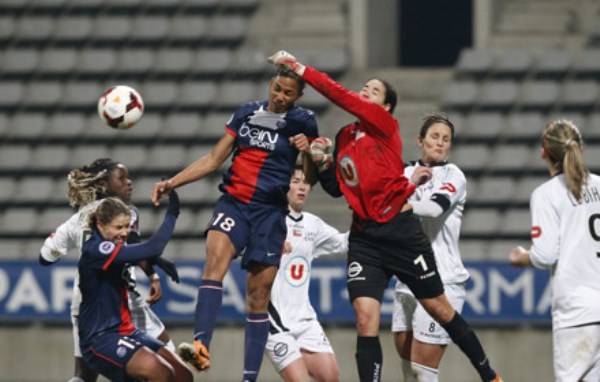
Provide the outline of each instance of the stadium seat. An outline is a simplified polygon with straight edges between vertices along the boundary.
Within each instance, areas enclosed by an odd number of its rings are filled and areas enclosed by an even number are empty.
[[[474,193],[469,193],[468,202],[477,203],[496,203],[501,205],[503,204],[510,203],[515,190],[515,182],[512,176],[484,176],[478,179],[478,185]]]
[[[66,207],[52,208],[47,208],[40,212],[38,216],[37,223],[35,227],[35,231],[44,234],[48,235],[54,232],[57,227],[73,215],[74,211],[72,208]],[[39,246],[41,247],[43,243],[40,243]]]
[[[164,216],[164,204],[167,203],[166,199],[161,201],[162,208],[158,209],[154,207],[139,207],[139,229],[142,236],[147,236],[153,234],[159,226]]]
[[[516,203],[521,203],[529,206],[530,198],[533,191],[540,185],[546,181],[550,179],[550,176],[538,175],[539,176],[525,175],[518,180],[515,188],[515,192],[513,196],[513,201]],[[541,157],[539,160],[541,161]]]
[[[493,59],[492,53],[486,50],[467,48],[469,49],[464,49],[460,52],[455,68],[457,75],[461,78],[481,78],[489,74],[492,67]]]
[[[8,136],[12,138],[28,139],[32,141],[40,140],[38,138],[45,136],[47,131],[47,118],[44,114],[38,113],[16,113],[13,117]]]
[[[16,28],[15,21],[13,17],[9,16],[0,15],[0,43],[6,43],[12,38]]]
[[[78,69],[79,74],[88,78],[90,77],[95,78],[101,78],[111,76],[115,68],[117,60],[117,56],[114,50],[109,48],[85,48],[80,51],[77,71]]]
[[[556,111],[558,112],[553,112],[547,115],[547,123],[556,120],[560,119],[564,119],[572,121],[576,126],[585,126],[587,122],[587,117],[585,113],[577,111]],[[541,134],[541,129],[540,132]]]
[[[186,80],[181,84],[179,92],[178,107],[185,109],[200,111],[209,109],[212,105],[215,99],[217,90],[217,85],[214,81],[208,80],[196,81]]]
[[[96,110],[99,97],[103,94],[104,89],[96,82],[88,81],[73,81],[65,83],[62,101],[63,105],[71,109],[92,111]]]
[[[33,158],[31,163],[35,166],[36,170],[42,170],[55,172],[56,171],[62,171],[70,165],[70,161],[71,151],[67,145],[59,144],[54,144],[50,146],[44,145],[37,147],[33,154]]]
[[[146,110],[150,110],[145,113],[140,121],[133,127],[126,132],[126,139],[130,139],[134,141],[139,140],[150,140],[154,141],[159,135],[164,127],[163,124],[162,114],[157,112],[151,107],[146,107]]]
[[[48,135],[54,138],[76,138],[85,132],[84,131],[86,122],[84,116],[79,113],[64,113],[60,112],[58,113],[54,113],[49,116],[48,125]]]
[[[520,106],[525,110],[549,110],[557,103],[559,94],[560,87],[558,83],[554,81],[544,80],[540,80],[538,81],[527,81],[522,85],[520,97]]]
[[[174,138],[187,139],[188,141],[197,140],[202,128],[202,119],[199,114],[190,112],[191,113],[171,113],[165,116],[159,135],[162,138],[170,139]]]
[[[122,76],[133,77],[142,77],[146,75],[155,64],[155,50],[150,48],[138,48],[128,47],[126,48],[122,48],[119,52],[119,57],[117,65],[119,69],[118,74]]]
[[[97,42],[116,44],[120,44],[127,40],[132,30],[132,24],[129,16],[109,15],[98,15],[94,22],[94,26],[90,37],[92,41]]]
[[[497,171],[503,171],[518,172],[527,167],[532,151],[539,152],[539,150],[528,145],[520,144],[513,144],[511,145],[496,145],[492,150],[489,164],[491,168]]]
[[[168,257],[177,260],[202,261],[206,259],[206,251],[205,240],[191,239],[185,240],[171,241],[168,245],[166,251]],[[204,227],[198,227],[199,237]],[[173,247],[171,247],[171,243],[175,243]]]
[[[208,27],[207,17],[203,15],[193,14],[176,14],[171,20],[168,35],[171,40],[175,43],[188,43],[192,42],[197,43],[203,40],[205,34]]]
[[[500,234],[513,235],[521,235],[528,238],[530,236],[531,228],[531,216],[530,212],[528,208],[524,209],[509,209],[503,214],[499,229]],[[505,255],[508,256],[508,251]]]
[[[464,111],[472,108],[478,98],[479,86],[476,81],[468,80],[453,80],[444,87],[440,102],[441,102],[443,109],[448,110],[453,110]]]
[[[145,147],[138,145],[133,146],[129,144],[124,144],[122,145],[118,145],[114,147],[111,154],[111,158],[122,163],[128,167],[129,171],[133,174],[139,173],[145,168],[148,161],[148,151]]]
[[[488,245],[485,259],[489,261],[494,261],[507,262],[509,254],[513,248],[519,245],[526,247],[530,246],[529,245],[529,240],[502,240],[499,239],[495,240],[491,240]],[[524,234],[529,235],[529,227]]]
[[[24,85],[22,82],[14,80],[7,81],[0,81],[0,88],[3,90],[0,93],[0,109],[11,108],[15,107],[22,99],[24,92]]]
[[[92,32],[94,21],[92,17],[84,15],[69,15],[65,16],[61,16],[57,19],[54,34],[54,39],[63,45],[67,44],[78,45],[83,44],[90,36]]]
[[[566,76],[570,69],[572,61],[572,55],[569,51],[562,49],[550,48],[545,50],[537,57],[535,67],[535,77],[541,79],[561,79]]]
[[[175,235],[180,234],[188,234],[194,232],[200,233],[197,228],[195,211],[192,209],[183,207],[180,212],[174,232]]]
[[[39,66],[37,71],[40,75],[54,77],[58,76],[65,77],[72,75],[78,63],[79,52],[74,48],[47,48],[42,51]]]
[[[459,244],[460,250],[460,254],[463,261],[480,261],[483,259],[487,259],[487,252],[488,240],[460,240]]]
[[[583,157],[584,163],[585,163],[589,166],[598,166],[598,163],[600,163],[600,146],[599,144],[595,144],[591,145],[587,145],[583,151]]]
[[[24,98],[23,99],[22,105],[31,108],[46,110],[53,108],[64,101],[64,90],[62,82],[58,81],[35,81],[28,83]]]
[[[0,187],[0,204],[11,203],[13,202],[16,193],[18,182],[14,177],[4,177],[4,176],[0,178],[0,182],[2,183],[2,187]]]
[[[564,85],[562,95],[560,99],[561,106],[563,110],[571,110],[588,111],[600,100],[598,86],[593,80],[575,80],[571,81],[567,81]]]
[[[191,203],[196,203],[203,202],[207,203],[216,202],[216,201],[220,195],[215,183],[211,177],[209,177],[188,184],[178,190],[181,199]],[[198,158],[202,155],[198,155]]]
[[[36,210],[32,208],[19,208],[11,207],[6,209],[0,217],[0,231],[6,234],[28,234],[32,232],[32,228],[35,227],[38,217]],[[39,246],[40,248],[43,242],[40,242]],[[39,253],[39,247],[38,252]]]
[[[577,78],[584,78],[597,79],[600,74],[600,48],[589,48],[582,51],[579,55],[575,57],[573,64],[573,69]]]
[[[20,202],[44,202],[51,199],[55,191],[54,188],[55,185],[51,178],[38,176],[25,176],[20,179],[17,187],[17,191],[15,195],[15,201]]]
[[[347,51],[343,48],[321,48],[323,49],[318,49],[313,52],[312,57],[311,64],[320,70],[325,72],[332,76],[336,76],[344,72],[350,66],[350,59]]]
[[[23,171],[32,165],[33,151],[32,147],[27,144],[18,145],[14,144],[4,144],[0,146],[0,170],[5,171],[13,171],[17,173]]]
[[[464,122],[464,126],[461,132],[461,139],[481,139],[494,140],[501,135],[505,125],[503,117],[500,113],[492,112],[476,112],[468,115]]]
[[[480,96],[478,98],[478,103],[481,109],[491,111],[507,111],[514,107],[518,101],[519,86],[516,81],[508,80],[489,80],[484,82],[481,86]]]
[[[112,128],[107,125],[101,120],[96,112],[91,112],[85,116],[85,127],[83,133],[85,138],[92,140],[103,140],[118,141],[120,138],[125,139],[125,131],[116,130]]]
[[[6,113],[0,113],[0,140],[9,134],[10,123],[10,119]]]
[[[500,217],[496,208],[470,208],[465,210],[461,227],[463,236],[493,234],[497,232],[500,224]]]
[[[490,155],[490,147],[484,144],[469,144],[465,145],[456,146],[452,153],[452,162],[461,168],[465,173],[469,173],[471,171],[476,171],[481,170],[485,167]]]
[[[212,150],[213,146],[212,144],[193,144],[188,148],[187,153],[187,158],[184,163],[191,164],[196,160],[207,154]],[[204,179],[201,181],[206,182],[209,180]],[[225,163],[229,162],[226,159]]]
[[[233,74],[243,76],[250,76],[258,78],[264,74],[273,71],[273,67],[266,62],[266,58],[270,53],[263,49],[258,47],[245,46],[234,50],[228,71]]]
[[[170,21],[169,17],[165,15],[149,15],[140,15],[133,20],[133,25],[130,37],[135,44],[157,44],[163,41],[169,33]]]
[[[600,48],[600,15],[598,16],[597,16],[590,32],[588,43],[588,46],[591,47],[596,48],[596,47]]]
[[[231,49],[223,48],[205,48],[198,51],[194,65],[194,70],[197,74],[214,80],[216,76],[224,75],[232,61],[233,55]]]
[[[509,114],[506,119],[506,126],[504,133],[507,138],[516,140],[523,139],[539,139],[539,138],[544,127],[547,122],[542,113],[536,112],[515,112]]]
[[[163,172],[167,175],[176,173],[188,165],[187,161],[187,151],[179,144],[174,145],[155,145],[150,147],[148,153],[148,159],[146,163],[146,166],[156,171]]]
[[[53,17],[45,15],[27,15],[27,14],[20,17],[15,32],[15,39],[22,43],[43,43],[48,41],[52,35],[55,26]]]
[[[140,93],[144,100],[146,110],[162,111],[168,109],[174,105],[178,99],[179,86],[173,81],[145,81],[140,88]]]
[[[182,76],[188,73],[190,69],[193,69],[194,51],[188,48],[163,48],[157,51],[155,61],[152,65],[153,71],[160,74],[175,76]]]
[[[111,156],[110,148],[108,146],[100,144],[93,144],[91,145],[79,145],[75,146],[72,150],[72,156],[70,162],[70,166],[77,168],[86,165],[90,164],[97,159],[102,158],[106,158]]]
[[[595,139],[600,141],[600,112],[593,112],[588,115],[588,118],[585,124],[579,125],[578,126],[583,135],[584,142],[588,139]]]
[[[210,19],[208,27],[205,34],[206,38],[210,43],[222,45],[223,44],[230,46],[238,43],[243,39],[247,32],[247,27],[248,21],[246,17],[241,15],[215,15]]]
[[[2,56],[1,71],[3,77],[12,78],[15,76],[19,76],[26,75],[30,76],[32,72],[34,72],[39,63],[39,53],[38,49],[32,48],[7,48]]]
[[[133,179],[133,190],[131,203],[134,205],[148,204],[150,201],[150,197],[154,184],[162,179],[158,176],[138,176],[135,174],[130,174],[131,179]],[[182,196],[179,188],[177,191],[180,197]]]
[[[15,259],[23,257],[23,241],[20,239],[2,239],[0,242],[0,259],[4,260],[9,259]],[[41,242],[40,245],[41,248]]]
[[[533,65],[534,60],[531,51],[520,49],[504,49],[501,53],[497,54],[492,66],[493,74],[496,77],[520,79],[526,76],[529,72]]]
[[[236,80],[228,80],[220,83],[214,105],[218,108],[225,109],[233,111],[237,107],[246,102],[257,100],[257,85],[254,81]]]
[[[326,109],[330,105],[330,101],[322,95],[315,90],[310,87],[305,87],[304,93],[302,97],[297,103],[301,106],[310,109],[316,112],[321,112]]]

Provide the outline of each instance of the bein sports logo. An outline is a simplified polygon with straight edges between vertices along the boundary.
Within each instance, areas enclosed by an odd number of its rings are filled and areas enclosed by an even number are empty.
[[[238,133],[240,137],[248,138],[248,145],[254,147],[265,150],[269,150],[271,151],[275,150],[276,144],[280,135],[277,132],[265,130],[260,128],[248,126],[249,125],[245,124],[240,128]]]

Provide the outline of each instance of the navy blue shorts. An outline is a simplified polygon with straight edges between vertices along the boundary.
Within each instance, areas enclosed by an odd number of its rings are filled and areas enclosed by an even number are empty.
[[[134,379],[127,377],[125,373],[125,367],[127,363],[135,353],[141,348],[145,346],[156,352],[165,344],[147,334],[141,330],[137,329],[129,335],[123,335],[116,333],[105,333],[94,336],[90,342],[81,345],[82,355],[87,365],[111,381],[133,381]]]
[[[286,217],[287,213],[287,207],[275,205],[253,203],[245,204],[228,195],[224,195],[218,200],[206,230],[215,230],[225,233],[231,239],[236,251],[236,255],[242,255],[242,268],[246,270],[251,262],[256,262],[262,264],[278,266],[286,237],[287,233]]]

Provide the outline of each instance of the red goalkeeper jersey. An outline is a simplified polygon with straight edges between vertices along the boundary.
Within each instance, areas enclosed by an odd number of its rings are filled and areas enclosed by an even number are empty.
[[[336,175],[340,188],[351,208],[358,217],[379,222],[387,222],[399,212],[409,196],[413,193],[415,186],[404,176],[404,165],[402,157],[402,143],[397,120],[381,106],[371,102],[357,93],[348,90],[325,74],[307,66],[302,78],[319,92],[338,106],[357,117],[358,121],[342,128],[336,137]]]

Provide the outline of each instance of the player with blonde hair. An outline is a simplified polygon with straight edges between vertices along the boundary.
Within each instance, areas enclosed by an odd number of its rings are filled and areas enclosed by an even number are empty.
[[[600,306],[598,299],[600,292],[600,177],[589,172],[583,161],[582,154],[583,143],[581,134],[573,122],[566,120],[556,120],[546,125],[542,137],[541,155],[552,177],[535,189],[531,196],[530,205],[532,219],[531,228],[532,245],[528,250],[519,246],[514,248],[509,255],[509,262],[516,267],[525,267],[532,265],[538,268],[549,269],[551,274],[554,372],[556,381],[600,381]]]

